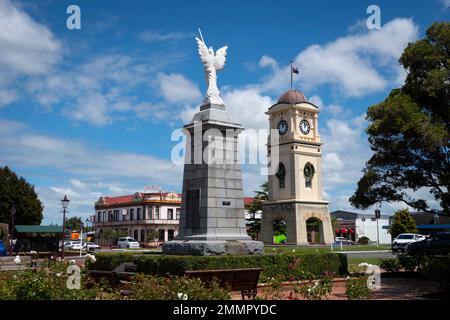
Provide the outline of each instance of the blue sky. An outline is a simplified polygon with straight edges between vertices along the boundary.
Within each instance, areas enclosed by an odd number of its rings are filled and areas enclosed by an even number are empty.
[[[348,202],[370,153],[364,130],[367,124],[364,118],[367,107],[384,99],[390,90],[401,85],[406,73],[398,64],[398,59],[407,43],[421,37],[432,22],[450,20],[449,0],[415,1],[257,1],[20,1],[0,0],[0,165],[7,165],[33,183],[45,206],[43,223],[60,222],[60,199],[67,193],[70,199],[70,214],[85,217],[93,213],[93,204],[100,195],[119,195],[142,191],[145,185],[159,185],[166,190],[181,191],[182,167],[171,162],[171,151],[177,142],[171,141],[172,132],[187,122],[200,104],[205,90],[204,77],[194,38],[200,26],[207,44],[216,48],[229,45],[226,67],[219,75],[219,84],[226,106],[236,121],[251,129],[267,128],[267,120],[264,112],[289,86],[289,62],[292,58],[300,69],[300,77],[296,77],[295,87],[321,108],[320,131],[323,143],[324,191],[332,209],[353,210]],[[265,180],[257,165],[243,165],[244,193],[249,196]],[[381,9],[381,30],[370,30],[366,27],[367,7],[376,3]],[[73,3],[81,8],[81,30],[68,30],[66,9]],[[402,204],[383,204],[382,210],[390,214]]]

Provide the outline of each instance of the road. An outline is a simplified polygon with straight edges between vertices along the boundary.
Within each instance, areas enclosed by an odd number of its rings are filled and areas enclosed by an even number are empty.
[[[394,257],[395,255],[389,250],[379,250],[375,251],[340,251],[338,252],[345,253],[348,257],[363,258],[385,258]]]

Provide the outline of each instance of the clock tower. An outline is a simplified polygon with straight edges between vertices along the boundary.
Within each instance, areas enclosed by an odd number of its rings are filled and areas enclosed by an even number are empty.
[[[270,107],[266,113],[269,117],[270,129],[277,131],[279,136],[277,148],[270,144],[271,138],[268,139],[268,155],[271,160],[277,159],[278,163],[271,163],[276,167],[275,174],[269,175],[269,200],[263,207],[261,230],[262,241],[272,243],[280,225],[286,225],[286,243],[301,245],[312,243],[328,244],[333,242],[333,234],[328,207],[328,202],[323,199],[321,156],[321,148],[322,144],[318,130],[318,118],[319,108],[307,100],[301,92],[291,89],[281,95],[276,104]],[[278,151],[278,158],[274,157],[271,153]]]

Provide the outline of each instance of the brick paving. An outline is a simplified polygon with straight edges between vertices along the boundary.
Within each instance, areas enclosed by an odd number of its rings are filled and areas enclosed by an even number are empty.
[[[430,299],[425,295],[432,293],[440,292],[439,284],[431,281],[405,278],[394,278],[382,277],[381,284],[381,289],[372,291],[369,300],[423,300]],[[333,281],[333,289],[331,294],[325,300],[347,300],[345,292],[345,279],[337,279]],[[288,298],[293,289],[293,285],[284,285],[283,295],[285,300],[290,298]],[[241,298],[240,292],[232,292],[232,300],[240,300]],[[299,295],[295,295],[294,293],[293,298],[299,300],[305,300]],[[264,289],[262,288],[258,288],[258,297],[261,298],[261,294]]]

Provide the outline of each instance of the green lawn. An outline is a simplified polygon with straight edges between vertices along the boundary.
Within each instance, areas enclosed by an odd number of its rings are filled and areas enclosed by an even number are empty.
[[[366,263],[374,265],[379,265],[380,263],[380,258],[376,258],[370,257],[372,258],[358,257],[347,257],[348,267],[348,271],[351,272],[363,271],[363,269],[358,265],[361,263]]]
[[[311,253],[316,252],[320,253],[335,252],[339,252],[341,251],[340,247],[334,247],[334,250],[332,252],[330,247],[324,247],[308,246],[310,247],[302,246],[299,247],[295,246],[265,246],[265,253],[278,252],[293,252],[294,249],[296,253]],[[391,249],[390,245],[377,247],[372,245],[358,245],[350,246],[346,245],[348,246],[343,246],[343,251],[366,251],[385,250],[389,250]]]

